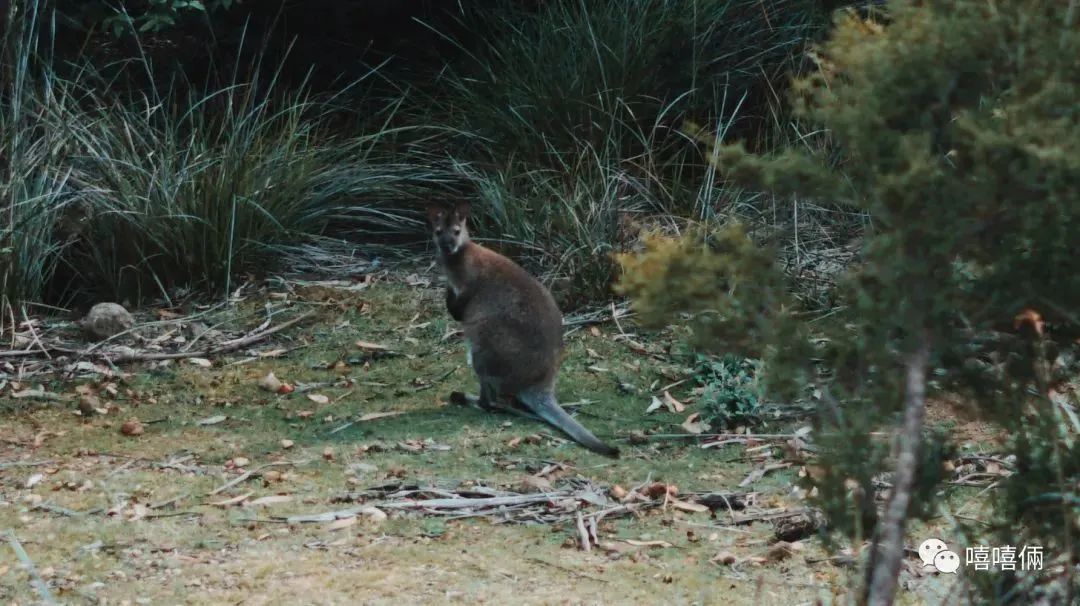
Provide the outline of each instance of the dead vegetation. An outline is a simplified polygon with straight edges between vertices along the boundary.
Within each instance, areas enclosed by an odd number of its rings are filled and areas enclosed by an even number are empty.
[[[798,416],[722,433],[701,427],[696,392],[671,347],[675,334],[638,334],[626,309],[614,306],[567,318],[570,348],[559,397],[608,439],[627,444],[625,457],[615,463],[586,452],[535,421],[448,404],[453,390],[475,392],[460,341],[426,272],[398,275],[375,271],[345,281],[278,279],[262,290],[237,291],[226,305],[144,309],[128,332],[92,345],[80,340],[74,325],[25,317],[0,356],[0,396],[5,417],[0,450],[0,528],[11,530],[0,567],[0,598],[19,603],[171,602],[182,597],[193,603],[380,603],[401,600],[604,603],[627,601],[698,603],[811,603],[843,594],[862,546],[830,555],[815,537],[822,523],[799,479],[815,472],[813,435]],[[957,491],[979,492],[1010,471],[1009,462],[981,452],[953,462]],[[944,582],[933,575],[908,578],[934,593]],[[965,515],[978,516],[982,504],[965,506]]]

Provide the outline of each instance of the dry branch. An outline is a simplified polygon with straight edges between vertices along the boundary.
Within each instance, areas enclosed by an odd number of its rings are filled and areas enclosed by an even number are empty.
[[[75,361],[89,358],[112,364],[194,358],[198,357],[207,358],[235,351],[259,342],[314,315],[317,311],[311,310],[276,326],[259,328],[247,335],[224,342],[217,346],[197,351],[166,352],[124,351],[117,352],[99,351],[99,344],[85,349],[77,349],[54,344],[41,343],[39,348],[31,350],[14,350],[0,351],[0,358],[46,356],[57,353],[73,356]]]
[[[548,502],[553,502],[555,498],[564,498],[572,496],[569,492],[562,492],[546,493],[486,498],[449,498],[396,502],[380,503],[379,507],[399,509],[447,509],[486,508]]]
[[[32,584],[40,595],[44,603],[51,605],[57,604],[49,590],[48,586],[38,573],[33,561],[22,546],[13,530],[8,530],[7,533],[8,542],[18,558],[22,563],[28,574],[32,580]]]
[[[894,486],[870,556],[867,600],[869,606],[887,606],[893,603],[898,585],[898,578],[903,556],[903,539],[909,505],[919,460],[919,452],[925,411],[926,379],[930,353],[929,337],[924,335],[906,361],[906,374],[904,420],[899,439],[899,451],[894,479]]]
[[[294,462],[282,461],[267,463],[246,472],[207,494],[206,496],[212,496],[220,493],[249,479],[261,473],[261,471],[269,467],[287,465],[294,465]]]

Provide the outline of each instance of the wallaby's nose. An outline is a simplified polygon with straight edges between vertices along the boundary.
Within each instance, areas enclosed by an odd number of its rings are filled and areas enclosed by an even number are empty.
[[[454,237],[445,236],[441,236],[438,240],[438,245],[443,252],[447,254],[451,254],[455,251],[455,247],[456,243]]]

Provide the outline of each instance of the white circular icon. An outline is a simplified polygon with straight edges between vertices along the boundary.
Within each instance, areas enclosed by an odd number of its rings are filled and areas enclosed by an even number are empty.
[[[918,551],[924,566],[935,566],[935,557],[940,553],[948,550],[947,545],[942,541],[938,539],[927,539],[919,546]]]
[[[935,556],[933,565],[942,573],[951,574],[955,574],[960,566],[960,557],[954,552],[946,550],[940,552]]]

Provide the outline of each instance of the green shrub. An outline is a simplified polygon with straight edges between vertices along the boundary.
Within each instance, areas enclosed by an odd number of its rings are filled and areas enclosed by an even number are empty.
[[[702,420],[713,429],[734,428],[739,425],[759,422],[761,415],[761,403],[756,382],[756,376],[760,366],[759,362],[730,354],[714,356],[699,353],[695,355],[694,380],[703,389],[700,398]]]
[[[816,427],[833,472],[819,482],[821,503],[833,516],[833,530],[858,528],[841,520],[853,494],[868,499],[891,451],[895,460],[889,500],[879,522],[858,538],[873,536],[866,597],[874,604],[891,603],[903,554],[903,532],[908,515],[930,515],[940,488],[922,436],[926,389],[946,389],[968,395],[986,414],[1007,424],[1018,472],[1003,480],[990,542],[983,527],[957,526],[971,543],[1036,544],[1054,555],[1042,574],[1022,571],[972,577],[985,598],[1001,603],[1067,602],[1080,589],[1071,570],[1080,557],[1079,422],[1056,390],[1062,385],[1051,362],[1075,340],[1080,324],[1080,257],[1075,246],[1080,229],[1080,63],[1080,13],[1067,3],[1039,0],[989,4],[980,0],[894,1],[882,23],[846,15],[819,54],[820,71],[796,82],[793,97],[801,118],[828,131],[844,160],[840,165],[795,146],[766,156],[748,154],[743,146],[719,144],[713,156],[726,176],[750,187],[812,199],[847,202],[866,211],[874,222],[861,247],[859,263],[842,283],[842,311],[830,322],[808,323],[772,255],[737,230],[727,230],[711,250],[695,241],[652,243],[649,255],[629,259],[625,290],[635,296],[644,318],[662,321],[673,309],[698,313],[698,339],[718,347],[756,350],[765,357],[769,385],[791,388],[812,385],[823,403]],[[869,447],[868,434],[882,429],[897,439],[893,448]]]

